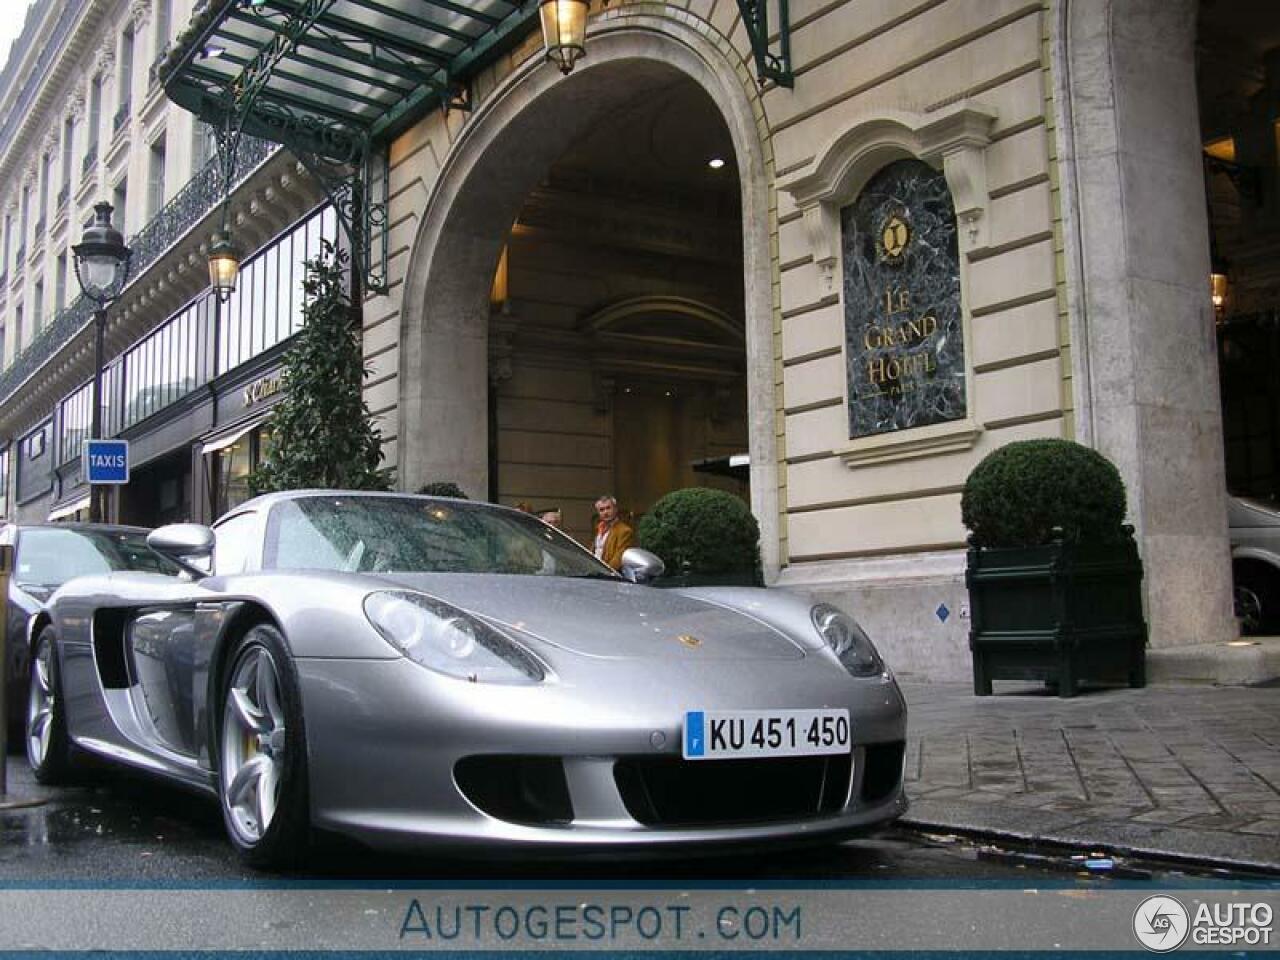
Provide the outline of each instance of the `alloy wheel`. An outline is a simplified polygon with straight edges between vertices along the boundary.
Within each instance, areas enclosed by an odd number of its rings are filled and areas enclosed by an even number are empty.
[[[46,641],[41,641],[32,662],[28,704],[27,745],[29,763],[34,768],[40,768],[47,759],[51,742],[56,698],[52,674],[53,645]]]
[[[241,841],[248,845],[256,844],[268,830],[276,813],[286,758],[286,731],[278,671],[270,653],[263,646],[254,645],[247,648],[237,660],[225,698],[223,714],[221,764],[222,797],[229,821]]]

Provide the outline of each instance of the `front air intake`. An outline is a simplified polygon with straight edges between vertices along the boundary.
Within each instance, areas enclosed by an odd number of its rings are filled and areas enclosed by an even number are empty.
[[[474,756],[461,759],[454,767],[455,781],[467,800],[490,817],[513,823],[535,825],[569,823],[573,818],[573,811],[562,763],[560,757],[526,756]]]

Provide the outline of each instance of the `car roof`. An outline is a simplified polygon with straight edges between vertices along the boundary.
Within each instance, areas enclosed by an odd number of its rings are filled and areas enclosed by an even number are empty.
[[[233,514],[248,510],[267,509],[276,503],[292,500],[316,497],[371,498],[389,498],[420,501],[465,504],[483,508],[514,512],[521,512],[512,507],[485,501],[462,498],[454,498],[395,491],[351,490],[314,488],[280,491],[261,495],[239,505],[218,518],[219,521]]]
[[[148,534],[151,528],[128,525],[87,523],[87,522],[48,522],[44,523],[17,523],[11,524],[20,532],[39,529],[64,530],[72,530],[84,532],[127,533]]]

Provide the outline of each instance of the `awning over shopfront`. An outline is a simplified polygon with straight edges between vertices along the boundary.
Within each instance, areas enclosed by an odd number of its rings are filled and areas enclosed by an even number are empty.
[[[90,496],[86,495],[77,499],[57,506],[50,511],[48,518],[50,522],[57,521],[75,514],[81,511],[90,509]]]
[[[253,417],[247,424],[243,422],[232,430],[205,440],[201,447],[201,454],[206,455],[216,452],[231,446],[267,420],[268,416]]]

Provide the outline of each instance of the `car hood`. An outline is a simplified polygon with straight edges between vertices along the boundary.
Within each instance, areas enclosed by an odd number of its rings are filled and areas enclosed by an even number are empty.
[[[534,576],[461,574],[390,574],[379,579],[426,593],[513,631],[530,635],[556,647],[589,657],[616,660],[795,660],[805,656],[802,648],[777,629],[745,614],[670,590],[635,585],[621,581]]]

